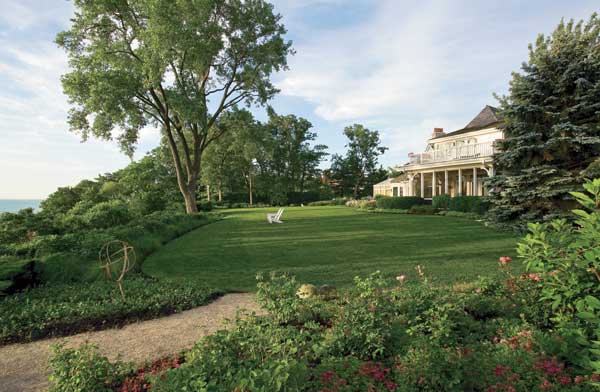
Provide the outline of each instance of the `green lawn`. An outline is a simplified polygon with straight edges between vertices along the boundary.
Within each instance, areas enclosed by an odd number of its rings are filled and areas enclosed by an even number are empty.
[[[209,286],[227,290],[251,291],[255,289],[256,272],[287,271],[297,276],[299,281],[317,284],[331,284],[341,287],[350,285],[355,275],[366,275],[377,270],[391,275],[406,274],[410,279],[416,277],[415,266],[421,263],[428,273],[445,282],[472,280],[479,275],[489,275],[496,272],[498,257],[504,255],[514,256],[516,237],[484,227],[481,223],[450,217],[367,213],[346,207],[296,207],[286,209],[282,218],[284,224],[267,224],[266,212],[275,212],[278,208],[228,210],[224,220],[202,227],[171,242],[144,261],[143,270],[148,274],[161,278],[193,277],[202,280]]]

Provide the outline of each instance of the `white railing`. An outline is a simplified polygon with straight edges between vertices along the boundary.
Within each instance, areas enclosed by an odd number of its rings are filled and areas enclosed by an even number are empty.
[[[489,143],[468,144],[456,147],[452,147],[441,150],[436,150],[415,154],[409,155],[410,164],[420,164],[458,160],[470,159],[487,157],[491,157],[496,151],[493,142],[487,142]]]

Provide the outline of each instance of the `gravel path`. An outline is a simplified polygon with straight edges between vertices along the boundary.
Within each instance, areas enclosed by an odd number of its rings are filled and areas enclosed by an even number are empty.
[[[223,321],[227,319],[234,320],[237,308],[258,312],[259,308],[254,299],[254,294],[242,293],[244,294],[228,294],[207,305],[166,317],[128,325],[122,328],[78,334],[73,336],[43,340],[30,343],[8,345],[0,348],[0,392],[11,392],[46,391],[49,385],[48,378],[50,371],[47,364],[51,354],[51,345],[57,343],[66,343],[66,347],[73,347],[88,342],[97,345],[101,353],[114,360],[119,354],[123,361],[142,362],[173,354],[192,347],[199,338],[224,328]]]

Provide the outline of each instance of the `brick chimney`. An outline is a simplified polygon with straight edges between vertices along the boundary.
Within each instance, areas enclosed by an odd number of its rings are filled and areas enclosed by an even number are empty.
[[[444,135],[444,131],[443,128],[435,128],[433,129],[432,138],[434,138],[439,137]]]

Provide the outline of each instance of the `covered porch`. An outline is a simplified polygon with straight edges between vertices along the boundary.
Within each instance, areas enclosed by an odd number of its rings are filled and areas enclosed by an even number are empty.
[[[439,195],[460,196],[485,196],[487,192],[484,184],[487,178],[493,176],[493,167],[478,166],[466,167],[420,170],[408,174],[408,194],[412,196],[418,196],[429,199]]]

